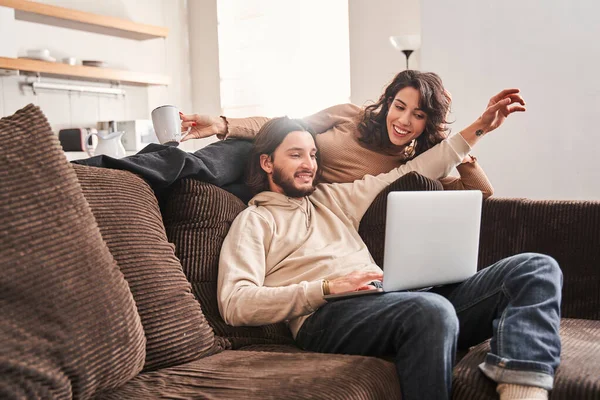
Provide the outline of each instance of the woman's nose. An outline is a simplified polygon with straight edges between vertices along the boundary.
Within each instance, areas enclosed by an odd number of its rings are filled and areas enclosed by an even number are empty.
[[[411,119],[409,114],[407,113],[402,113],[399,117],[398,119],[400,123],[406,126],[409,126],[411,123]]]

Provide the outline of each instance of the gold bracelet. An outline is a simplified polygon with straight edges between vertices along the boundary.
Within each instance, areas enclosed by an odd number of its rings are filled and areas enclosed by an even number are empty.
[[[221,140],[227,139],[227,138],[229,134],[229,122],[226,117],[221,115],[221,116],[218,117],[224,122],[225,126],[225,132],[216,134],[217,138]]]
[[[322,285],[322,286],[323,295],[328,295],[330,294],[329,281],[326,279],[324,279]]]

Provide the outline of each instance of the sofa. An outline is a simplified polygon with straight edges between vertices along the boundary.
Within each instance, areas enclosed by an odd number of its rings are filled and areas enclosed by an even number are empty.
[[[217,308],[216,283],[220,247],[235,216],[246,207],[237,197],[215,186],[192,179],[180,180],[158,197],[144,180],[130,172],[69,164],[40,108],[30,105],[0,120],[0,214],[2,223],[0,243],[0,399],[44,398],[151,399],[385,399],[402,398],[394,364],[385,358],[311,353],[298,348],[284,323],[258,327],[232,327],[223,322]],[[600,201],[536,201],[524,199],[491,198],[484,201],[479,259],[480,267],[517,252],[534,251],[552,255],[563,268],[564,282],[561,335],[563,344],[562,363],[557,372],[551,399],[600,399]],[[361,222],[359,232],[378,263],[382,265],[386,197],[389,190],[442,190],[440,183],[413,173],[404,176],[379,195]],[[455,368],[453,399],[496,399],[495,385],[477,369],[490,345],[487,341],[464,351]]]

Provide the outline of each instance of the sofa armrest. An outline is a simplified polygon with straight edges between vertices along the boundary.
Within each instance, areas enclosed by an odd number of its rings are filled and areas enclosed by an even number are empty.
[[[536,252],[549,255],[558,261],[564,275],[562,317],[590,319],[600,319],[600,201],[554,201],[502,198],[491,198],[484,201],[483,207],[479,257],[479,269],[500,259],[517,253],[528,252]]]
[[[440,182],[425,177],[415,172],[411,172],[404,175],[391,184],[377,196],[363,217],[359,227],[359,234],[367,246],[376,264],[383,268],[383,261],[387,198],[388,193],[392,191],[413,191],[444,190]]]

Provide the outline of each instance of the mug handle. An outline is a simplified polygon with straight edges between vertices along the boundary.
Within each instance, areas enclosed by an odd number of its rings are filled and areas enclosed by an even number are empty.
[[[94,129],[87,128],[88,132],[84,141],[85,145],[85,150],[87,154],[91,157],[93,157],[93,155],[91,152],[93,149],[92,145],[88,142],[90,142],[90,138],[94,135],[97,135],[97,131]]]

